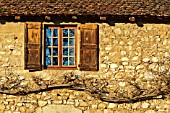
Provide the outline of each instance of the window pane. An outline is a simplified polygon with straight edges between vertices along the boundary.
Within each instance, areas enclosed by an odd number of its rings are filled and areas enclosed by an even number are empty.
[[[53,60],[53,65],[58,65],[58,57],[54,57]]]
[[[70,56],[74,56],[74,48],[69,48],[69,54]]]
[[[53,38],[53,44],[54,46],[58,46],[58,38]]]
[[[68,37],[68,29],[63,29],[63,37]]]
[[[74,65],[74,58],[69,58],[69,65]]]
[[[58,29],[54,29],[53,31],[53,35],[54,37],[58,37]]]
[[[46,56],[51,56],[51,48],[46,48]]]
[[[63,60],[63,65],[66,66],[68,65],[68,57],[64,57]]]
[[[68,48],[63,48],[63,56],[68,56]]]
[[[54,56],[58,56],[58,48],[53,48],[53,54]]]
[[[51,29],[47,28],[46,31],[46,37],[51,37]]]
[[[70,29],[69,31],[69,35],[70,37],[74,37],[75,36],[74,31],[74,29]]]
[[[68,38],[63,38],[63,46],[68,46]]]
[[[74,38],[70,38],[69,41],[69,46],[74,46]]]
[[[51,42],[51,38],[46,38],[46,46],[51,46],[52,40]]]
[[[50,57],[46,57],[46,66],[51,65],[51,58]]]

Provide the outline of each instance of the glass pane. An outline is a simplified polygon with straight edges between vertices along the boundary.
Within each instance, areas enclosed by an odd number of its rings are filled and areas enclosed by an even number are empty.
[[[52,41],[51,38],[46,38],[46,46],[51,46]]]
[[[74,48],[69,48],[69,54],[70,56],[74,56]]]
[[[74,58],[69,58],[69,65],[74,65]]]
[[[53,54],[54,56],[58,56],[58,48],[53,48]]]
[[[75,36],[74,31],[74,29],[70,29],[69,31],[69,35],[70,37],[74,37]]]
[[[53,35],[54,37],[58,37],[58,29],[54,29],[53,31]]]
[[[46,56],[51,56],[51,48],[46,48]]]
[[[74,46],[74,38],[70,38],[69,41],[69,46]]]
[[[50,57],[46,57],[46,66],[51,65],[51,58]]]
[[[47,28],[46,31],[46,37],[51,37],[51,29]]]
[[[68,48],[63,48],[63,56],[68,56]]]
[[[63,65],[66,66],[68,65],[68,57],[64,57],[63,60]]]
[[[54,46],[58,46],[58,38],[53,38],[53,44]]]
[[[53,57],[53,65],[58,65],[58,57]]]
[[[68,37],[68,29],[63,29],[63,37]]]
[[[68,46],[68,38],[63,38],[63,46]]]

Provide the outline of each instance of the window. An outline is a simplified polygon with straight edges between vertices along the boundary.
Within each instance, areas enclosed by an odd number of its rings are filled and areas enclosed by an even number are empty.
[[[49,26],[45,28],[45,67],[50,68],[76,68],[77,64],[76,63],[76,27],[74,26]]]
[[[82,71],[97,71],[99,68],[99,34],[98,26],[95,22],[95,24],[90,23],[78,25],[78,29],[77,26],[69,26],[63,25],[59,26],[51,25],[47,26],[45,25],[43,30],[42,27],[43,26],[41,22],[26,22],[26,31],[24,49],[24,57],[25,63],[24,68],[30,71],[36,71],[44,69],[74,69],[78,69],[77,68]],[[80,38],[79,46],[77,48],[77,29],[81,32],[78,34]],[[42,42],[42,33],[44,29],[44,42]],[[79,47],[80,52],[81,53],[77,54],[79,52],[77,49]],[[79,65],[77,62],[77,57],[79,60]],[[44,63],[42,63],[42,58],[44,61]],[[45,52],[42,52],[42,48],[43,50]]]

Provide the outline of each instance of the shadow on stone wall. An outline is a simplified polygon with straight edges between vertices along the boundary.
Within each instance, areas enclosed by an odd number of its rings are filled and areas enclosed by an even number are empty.
[[[7,76],[1,77],[0,80],[0,93],[14,95],[26,95],[32,93],[36,93],[53,90],[54,89],[59,89],[66,88],[72,90],[84,91],[96,98],[97,98],[103,101],[117,103],[131,103],[148,100],[155,99],[164,99],[166,94],[169,94],[170,90],[170,83],[169,64],[170,60],[168,59],[162,59],[162,61],[158,62],[151,68],[149,65],[147,68],[147,72],[151,74],[136,82],[133,80],[138,78],[131,77],[127,77],[123,80],[113,79],[113,78],[108,81],[108,78],[99,79],[93,78],[88,78],[84,75],[79,75],[73,72],[69,73],[66,73],[63,75],[57,81],[56,79],[46,80],[37,76],[33,76],[31,80],[25,80],[25,78],[21,76],[17,75],[15,75],[12,73]]]

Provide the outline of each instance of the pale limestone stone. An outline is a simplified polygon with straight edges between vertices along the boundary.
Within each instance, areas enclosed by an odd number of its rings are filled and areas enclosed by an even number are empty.
[[[39,100],[38,103],[39,106],[42,107],[46,105],[47,103],[47,101]]]
[[[163,45],[167,45],[168,44],[168,40],[166,38],[163,42]]]
[[[111,36],[111,38],[115,39],[116,37],[115,36]]]
[[[13,111],[17,108],[15,106],[11,106],[11,110]]]
[[[124,82],[119,82],[119,86],[125,87],[124,86],[127,84]]]
[[[74,105],[74,100],[69,99],[68,101],[67,99],[67,104],[70,105]]]
[[[69,99],[75,99],[77,97],[73,95],[71,95],[70,94]]]
[[[139,59],[139,58],[140,57],[136,56],[132,58],[132,61],[135,61]]]
[[[134,103],[132,106],[133,109],[137,109],[139,107],[139,103]]]
[[[134,70],[136,68],[133,66],[126,66],[125,65],[126,69],[130,70]]]
[[[105,103],[101,103],[98,105],[98,109],[105,109],[106,108],[106,104]]]
[[[2,51],[1,50],[0,54],[2,54],[2,55],[6,53]]]
[[[114,69],[118,67],[118,65],[116,64],[110,64],[110,68]]]
[[[152,60],[152,62],[158,62],[160,60],[156,57],[153,57]]]
[[[148,110],[144,113],[157,113],[153,110]]]
[[[113,48],[110,46],[108,46],[104,49],[107,51],[111,50]]]
[[[109,56],[106,56],[104,58],[107,62],[109,58]]]
[[[142,104],[142,108],[148,108],[150,104],[145,102],[143,103]]]
[[[165,57],[169,57],[170,55],[170,53],[166,52],[165,53]]]
[[[8,105],[7,104],[5,109],[7,110],[10,110],[12,108]]]
[[[138,65],[136,68],[136,70],[143,69],[144,67],[144,65]]]
[[[113,113],[113,111],[109,109],[104,109],[104,113]]]
[[[27,112],[26,111],[26,107],[23,107],[23,106],[18,109],[23,113]]]
[[[76,99],[75,102],[75,106],[79,106],[79,100]]]
[[[147,30],[152,30],[153,28],[153,26],[147,26]]]
[[[51,102],[54,104],[62,104],[64,102],[61,100],[55,100]]]
[[[44,113],[46,112],[43,112],[42,108],[40,107],[39,107],[35,109],[35,113]],[[48,112],[51,113],[53,112]],[[48,113],[47,111],[46,113]],[[54,111],[54,113],[55,113],[55,112]]]
[[[159,66],[157,65],[159,64],[153,63],[149,65],[149,68],[155,70],[157,70]]]
[[[78,109],[71,105],[48,105],[42,108],[42,110],[43,112],[41,113],[82,113],[82,111]]]
[[[159,72],[163,72],[167,71],[169,67],[163,66],[159,66],[161,67],[158,67]]]
[[[130,62],[122,62],[122,65],[127,66],[129,63]]]
[[[17,103],[17,106],[22,106],[24,104],[22,103]]]
[[[5,101],[3,102],[6,106],[7,105],[10,103]]]
[[[122,34],[122,30],[120,28],[116,28],[114,31],[116,35]]]
[[[132,46],[130,45],[133,45],[133,41],[129,41],[128,44],[128,45]]]
[[[117,104],[113,103],[109,103],[108,108],[113,108],[117,107]]]
[[[143,58],[142,61],[145,62],[149,62],[151,60],[148,58]]]
[[[122,41],[119,41],[120,46],[121,45],[124,45],[126,43]]]
[[[79,101],[79,106],[84,107],[88,106],[87,102],[81,101]]]
[[[92,107],[92,109],[97,109],[97,105],[95,104],[93,104]]]
[[[114,44],[118,44],[119,43],[118,40],[114,40],[113,42]]]
[[[106,64],[101,64],[102,69],[103,68],[106,68]]]
[[[42,92],[42,96],[47,96],[46,92]]]
[[[5,105],[0,105],[0,110],[4,110],[5,109]]]
[[[51,100],[47,100],[47,104],[52,104]]]
[[[14,49],[14,45],[9,45],[8,48],[10,49]]]
[[[121,55],[126,55],[128,53],[125,51],[121,51]]]
[[[124,30],[124,34],[127,35],[131,34],[130,33],[130,31],[128,30]]]
[[[128,61],[130,60],[126,57],[124,57],[120,59],[122,60],[120,61]]]

